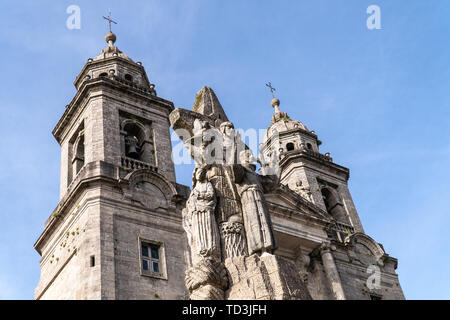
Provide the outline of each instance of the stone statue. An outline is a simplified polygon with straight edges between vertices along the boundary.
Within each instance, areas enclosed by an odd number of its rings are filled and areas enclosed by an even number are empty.
[[[245,149],[245,145],[240,138],[239,134],[234,129],[233,123],[228,121],[221,123],[219,128],[222,135],[223,159],[225,164],[236,164],[238,159],[237,160],[237,156],[241,151]]]
[[[312,193],[309,187],[303,186],[303,182],[300,180],[296,182],[296,186],[294,189],[294,191],[300,195],[305,199],[309,201],[312,201]]]
[[[243,169],[242,177],[237,182],[238,191],[241,199],[243,218],[247,242],[248,254],[269,252],[271,254],[276,247],[272,224],[266,202],[264,196],[264,188],[262,182],[263,177],[255,173],[256,166],[252,164],[255,160],[250,149],[241,151],[240,155],[240,159]]]
[[[170,115],[171,125],[189,150],[196,165],[193,181],[193,188],[183,213],[183,226],[186,231],[191,252],[192,265],[186,272],[186,286],[189,292],[190,299],[266,299],[307,298],[307,295],[299,294],[307,291],[289,261],[273,254],[276,244],[268,207],[264,195],[279,186],[279,178],[273,175],[259,176],[255,171],[254,158],[227,117],[211,89],[205,88],[198,93],[192,111],[176,108]]]
[[[236,158],[237,146],[236,140],[240,139],[234,130],[233,124],[227,121],[222,123],[219,128],[211,127],[208,122],[195,119],[193,122],[193,135],[188,144],[191,151],[191,155],[195,161],[197,166],[202,166],[207,168],[207,179],[212,185],[216,195],[217,201],[215,212],[216,221],[220,226],[221,236],[223,249],[222,253],[223,261],[228,257],[241,256],[246,254],[244,228],[243,228],[241,204],[235,181],[242,170],[241,166],[237,164]]]
[[[187,234],[189,245],[191,249],[191,256],[193,267],[188,270],[186,274],[186,284],[189,291],[191,299],[223,299],[224,292],[227,282],[226,271],[221,261],[220,238],[219,231],[215,216],[216,198],[214,189],[212,185],[206,178],[206,169],[198,167],[194,170],[193,179],[193,189],[187,202],[187,206],[183,211],[183,226]]]
[[[186,231],[189,235],[191,249],[193,256],[206,257],[212,256],[220,259],[220,238],[214,213],[216,204],[216,200],[214,188],[210,182],[206,180],[206,170],[202,168],[197,168],[194,170],[193,189],[187,203],[187,211],[183,221]],[[193,260],[198,260],[198,258],[193,258]]]
[[[238,165],[216,164],[209,167],[207,177],[214,187],[218,199],[215,212],[217,221],[220,226],[221,237],[222,241],[222,256],[223,260],[232,257],[247,255],[241,204],[236,182],[236,177],[241,176],[242,168]]]

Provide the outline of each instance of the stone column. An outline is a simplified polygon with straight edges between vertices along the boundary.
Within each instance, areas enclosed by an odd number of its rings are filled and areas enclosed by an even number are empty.
[[[329,243],[322,243],[320,250],[322,260],[326,275],[331,287],[331,289],[336,300],[346,300],[339,275],[331,250]]]

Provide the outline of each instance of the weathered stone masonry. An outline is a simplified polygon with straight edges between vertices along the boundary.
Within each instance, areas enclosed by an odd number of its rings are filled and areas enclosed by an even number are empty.
[[[190,194],[190,188],[177,183],[171,154],[170,123],[186,125],[194,112],[200,120],[216,125],[229,121],[214,92],[206,87],[199,91],[192,111],[174,108],[173,103],[158,96],[141,63],[133,61],[115,46],[116,36],[110,32],[105,38],[108,45],[97,58],[89,59],[74,82],[77,92],[52,132],[61,147],[60,202],[45,223],[44,230],[34,246],[40,255],[41,277],[35,291],[35,299],[189,299],[189,293],[185,283],[186,270],[193,270],[193,260],[183,224],[182,212]],[[222,288],[213,293],[231,299],[405,299],[396,272],[397,260],[387,254],[382,246],[365,233],[348,187],[349,169],[334,163],[329,153],[320,153],[321,142],[316,134],[299,121],[293,120],[280,109],[280,101],[274,98],[271,103],[275,111],[260,150],[261,172],[251,179],[258,179],[269,172],[278,174],[279,184],[264,189],[264,199],[276,244],[276,250],[265,254],[239,255],[247,247],[243,242],[228,254],[234,256],[223,263],[224,273],[218,274],[217,286]],[[238,242],[239,220],[232,220],[220,234]],[[212,293],[208,289],[198,293],[197,298]],[[215,177],[211,170],[205,179]],[[259,198],[258,191],[252,191],[254,197]]]

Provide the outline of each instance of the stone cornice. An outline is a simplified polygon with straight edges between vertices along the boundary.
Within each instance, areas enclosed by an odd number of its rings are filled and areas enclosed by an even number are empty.
[[[139,72],[142,72],[148,85],[150,85],[150,83],[146,74],[145,69],[143,66],[137,63],[128,60],[118,56],[116,57],[110,57],[98,60],[89,59],[87,63],[85,64],[80,72],[77,76],[74,82],[75,87],[78,87],[79,84],[82,80],[83,76],[85,72],[88,68],[94,67],[112,62],[119,62],[126,65]]]
[[[296,159],[304,159],[309,160],[313,162],[318,163],[333,169],[340,173],[344,174],[346,180],[349,180],[350,172],[348,168],[342,166],[313,155],[313,154],[304,150],[294,150],[292,151],[286,152],[281,155],[285,156],[280,160],[279,166],[284,167],[290,162]]]
[[[156,96],[152,94],[149,90],[144,91],[143,89],[132,87],[110,78],[94,78],[96,79],[85,80],[66,109],[58,122],[52,132],[58,143],[61,143],[61,137],[65,128],[70,121],[83,100],[87,96],[91,89],[98,88],[103,86],[114,89],[117,92],[123,92],[151,102],[167,109],[169,113],[174,110],[174,106],[172,102]]]
[[[328,213],[320,207],[311,202],[306,200],[301,196],[292,190],[287,186],[280,184],[279,187],[271,192],[273,194],[277,194],[281,196],[285,196],[290,200],[298,207],[302,206],[302,205],[306,207],[313,212],[320,218],[329,221],[328,217]]]
[[[316,140],[318,139],[318,136],[314,133],[310,132],[312,131],[305,130],[301,128],[293,128],[295,129],[291,129],[284,131],[280,131],[279,133],[280,137],[282,135],[289,135],[289,134],[297,132],[307,135]]]
[[[41,255],[41,248],[43,244],[52,234],[57,227],[64,222],[65,218],[68,214],[68,211],[81,193],[94,183],[101,185],[112,185],[118,187],[122,182],[122,184],[127,182],[120,178],[120,168],[102,161],[98,161],[89,163],[83,167],[74,180],[69,186],[66,195],[62,198],[57,206],[45,223],[44,231],[42,233],[33,246]],[[163,214],[167,217],[169,215],[173,215],[173,217],[178,219],[179,215],[175,214],[169,210]],[[175,197],[172,201],[180,201],[179,197]],[[172,186],[175,191],[177,186]],[[171,209],[177,210],[175,206]]]
[[[301,211],[302,210],[295,210],[291,208],[283,206],[282,205],[267,201],[270,213],[283,218],[295,219],[300,222],[304,222],[306,220],[317,224],[325,230],[325,228],[328,223],[327,219],[322,219],[316,216],[311,215]]]
[[[301,128],[294,128],[296,129],[285,130],[287,131],[282,131],[278,132],[278,134],[280,137],[286,135],[287,135],[298,132],[299,133],[310,136],[312,138],[318,141],[318,136],[315,134],[309,131],[305,130]],[[270,145],[272,141],[273,137],[272,135],[267,138],[267,139],[262,145],[260,149],[261,152],[264,153],[265,149],[270,146]],[[270,130],[271,126],[267,129]],[[268,132],[267,134],[272,134]]]

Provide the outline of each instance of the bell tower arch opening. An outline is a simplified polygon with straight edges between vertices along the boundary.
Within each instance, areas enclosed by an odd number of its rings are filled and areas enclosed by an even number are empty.
[[[122,158],[136,160],[152,166],[156,166],[156,157],[152,123],[146,119],[135,116],[126,112],[120,112],[121,124],[120,132],[121,134],[121,148]]]
[[[73,162],[74,176],[79,172],[84,165],[85,161],[85,157],[84,155],[85,151],[84,140],[84,130],[82,130],[79,134],[76,141],[75,140],[74,149],[74,157]]]
[[[82,122],[69,141],[68,152],[68,158],[66,159],[67,163],[67,184],[70,184],[80,171],[85,164],[85,137],[84,122]]]
[[[338,221],[343,223],[350,224],[349,220],[341,199],[337,191],[333,187],[327,186],[322,186],[320,190],[324,204],[328,213],[334,218]]]
[[[140,125],[136,123],[126,123],[123,129],[125,132],[125,156],[137,160],[142,160],[142,149],[145,139],[145,133],[144,129],[142,129]]]

